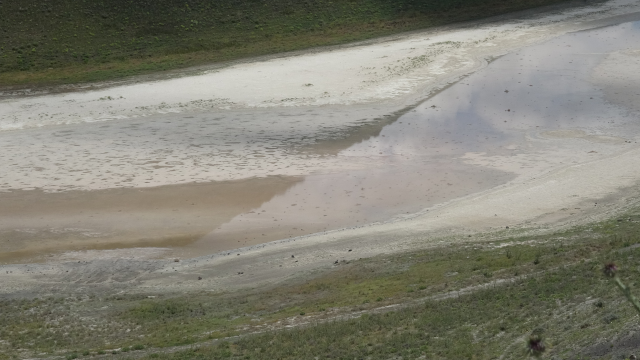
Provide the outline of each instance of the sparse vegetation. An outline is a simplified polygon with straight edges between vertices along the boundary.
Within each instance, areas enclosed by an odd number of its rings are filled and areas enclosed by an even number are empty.
[[[605,264],[604,270],[604,274],[608,277],[612,278],[617,287],[620,289],[626,298],[633,306],[640,314],[640,302],[631,291],[631,289],[628,285],[624,284],[622,280],[617,276],[617,265],[613,263]]]
[[[244,1],[230,0],[211,1],[201,0],[180,1],[176,0],[142,1],[120,0],[90,1],[61,0],[43,1],[0,1],[0,85],[54,84],[104,80],[245,57],[341,43],[465,20],[475,19],[538,6],[562,2],[564,0],[397,0],[393,1],[371,0]]]
[[[614,220],[549,235],[514,235],[513,230],[505,239],[493,234],[490,241],[470,242],[422,251],[360,260],[341,265],[332,271],[302,282],[270,288],[227,293],[154,294],[156,298],[148,298],[149,294],[87,295],[56,298],[1,300],[0,358],[7,359],[26,352],[77,356],[79,348],[94,353],[110,353],[125,357],[136,352],[149,351],[149,358],[184,359],[216,359],[229,357],[239,359],[292,359],[320,357],[386,359],[400,356],[407,358],[428,357],[489,359],[505,354],[506,358],[517,358],[526,354],[528,340],[533,330],[539,329],[547,346],[545,354],[571,359],[603,351],[608,354],[624,351],[629,336],[640,336],[631,330],[636,322],[635,311],[601,274],[603,262],[614,261],[620,269],[616,276],[629,285],[640,276],[637,260],[640,255],[639,241],[640,211],[629,213],[622,222]],[[199,346],[169,354],[162,351],[166,347],[201,343],[256,331],[261,332],[230,343]],[[285,331],[284,324],[308,323]]]

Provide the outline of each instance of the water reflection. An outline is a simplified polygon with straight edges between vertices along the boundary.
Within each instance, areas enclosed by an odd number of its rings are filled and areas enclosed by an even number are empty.
[[[363,166],[348,171],[307,176],[305,180],[251,212],[240,215],[218,228],[195,244],[195,249],[219,250],[387,219],[395,215],[416,211],[431,205],[486,189],[514,178],[516,174],[465,164],[461,159],[468,153],[508,156],[541,150],[540,145],[527,142],[527,137],[538,136],[560,129],[574,129],[575,138],[590,140],[602,135],[623,137],[638,133],[636,118],[626,110],[607,102],[601,89],[590,80],[593,70],[609,53],[640,48],[640,21],[598,29],[568,34],[542,44],[524,49],[497,59],[486,68],[471,75],[433,97],[382,130],[378,136],[368,139],[339,152],[338,157]],[[542,145],[547,154],[566,149],[565,143],[546,142]],[[611,146],[619,143],[612,140]]]
[[[421,156],[455,155],[463,153],[495,150],[504,145],[522,139],[524,132],[541,129],[584,127],[591,131],[624,133],[612,126],[611,119],[630,121],[627,111],[606,102],[600,89],[589,81],[592,71],[609,53],[640,48],[640,21],[591,31],[568,34],[557,39],[507,55],[495,61],[485,69],[473,74],[422,104],[392,125],[386,127],[378,138],[355,145],[341,154],[348,156],[392,155]]]

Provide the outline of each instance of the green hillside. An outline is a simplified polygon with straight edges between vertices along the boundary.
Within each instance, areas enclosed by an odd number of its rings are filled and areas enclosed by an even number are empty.
[[[0,86],[35,83],[63,83],[100,80],[219,61],[339,43],[499,14],[563,1],[557,0],[307,0],[300,1],[286,0],[87,0],[9,1],[0,1]]]

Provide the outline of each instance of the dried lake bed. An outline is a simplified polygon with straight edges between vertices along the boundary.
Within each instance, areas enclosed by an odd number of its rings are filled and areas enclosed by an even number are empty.
[[[146,286],[168,286],[167,276],[184,277],[207,266],[207,286],[226,287],[244,284],[230,278],[241,269],[254,283],[329,264],[336,258],[361,257],[423,246],[433,237],[503,228],[528,228],[550,224],[571,224],[609,214],[633,198],[640,175],[640,13],[640,5],[630,1],[613,1],[602,4],[505,18],[395,37],[357,45],[240,64],[182,77],[52,94],[5,94],[0,103],[0,191],[0,261],[5,263],[6,292],[22,288],[21,281],[48,274],[52,281],[78,261],[99,273],[104,268],[122,267],[132,273],[124,282],[144,276]],[[306,254],[281,268],[281,257],[293,251]],[[69,283],[88,280],[64,273]],[[179,274],[167,275],[167,267],[180,268]],[[95,276],[91,282],[120,282]]]

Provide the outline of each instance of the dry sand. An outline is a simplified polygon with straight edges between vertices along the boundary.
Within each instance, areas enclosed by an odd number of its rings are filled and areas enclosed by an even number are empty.
[[[570,32],[639,19],[640,3],[621,0],[590,6],[422,32],[327,51],[241,64],[194,76],[80,92],[5,98],[0,104],[0,138],[12,144],[0,157],[2,190],[0,243],[4,253],[38,253],[39,264],[8,264],[0,267],[1,294],[17,296],[37,285],[40,292],[68,291],[166,291],[205,288],[215,291],[280,281],[292,276],[334,266],[334,262],[430,246],[436,241],[455,241],[467,234],[510,227],[540,231],[608,217],[635,202],[640,171],[637,94],[637,49],[617,49],[566,55],[567,71],[557,75],[527,64],[525,59],[551,57],[562,52],[536,53],[531,47]],[[245,242],[242,249],[192,258],[217,249],[206,244],[220,223],[227,229],[271,206],[270,214],[284,213],[292,189],[331,175],[367,171],[361,179],[390,167],[390,174],[405,179],[404,190],[378,202],[387,208],[400,193],[409,197],[397,199],[413,211],[357,215],[348,225],[335,221],[333,229],[265,244]],[[194,133],[215,115],[243,122],[243,127],[222,125],[209,135],[225,140],[238,134],[271,129],[273,136],[256,135],[255,140],[230,145],[241,160],[248,162],[241,171],[219,170],[207,175],[199,165],[215,151],[199,152],[187,135],[157,145],[183,124],[161,125],[177,118]],[[532,82],[550,77],[548,91],[530,90],[536,101],[504,110],[510,99],[491,101],[495,108],[479,107],[498,93],[527,95],[521,86],[508,92],[509,80],[487,81],[492,70],[487,59],[522,56],[520,66]],[[455,102],[465,95],[465,79],[453,87],[447,97],[434,97],[383,129],[378,126],[384,117],[426,98],[457,78],[487,68],[467,78],[469,84],[487,83],[475,105],[473,115],[486,122],[467,132],[451,127],[446,114],[462,114],[470,110]],[[446,183],[449,169],[458,176],[454,189],[440,190],[431,200],[420,200],[420,188],[411,186],[411,177],[400,174],[413,169],[439,174],[430,184]],[[99,238],[100,225],[104,233],[133,229],[80,252],[69,235],[52,234],[51,229],[69,229],[69,233]],[[204,197],[195,187],[246,186],[238,201]],[[192,244],[182,248],[184,261],[158,260],[176,252],[157,247],[173,241]],[[71,251],[46,259],[48,246],[38,240],[37,233]],[[592,85],[584,92],[562,87],[564,75]],[[602,39],[632,34],[635,29],[623,26],[601,32]],[[439,131],[433,146],[413,136],[422,130]],[[150,248],[99,251],[120,242],[129,247],[143,243]],[[91,215],[105,219],[88,228],[71,226],[72,219],[91,224]],[[113,127],[106,141],[95,130],[96,122]],[[119,218],[117,212],[123,203],[139,218]],[[111,156],[119,158],[120,170],[107,172]],[[159,232],[135,238],[129,235],[157,226]],[[96,169],[103,170],[78,179],[71,173]],[[330,211],[333,202],[309,197],[315,192],[307,191],[309,203],[324,201]],[[264,166],[264,158],[249,156],[257,151],[277,164]],[[544,99],[556,90],[573,96]],[[181,200],[195,205],[180,205],[180,215],[170,214]],[[75,145],[89,154],[61,151]],[[354,203],[348,201],[336,215],[346,214]],[[340,192],[355,185],[338,179]],[[123,141],[133,133],[143,137],[145,141]],[[561,104],[545,112],[541,106],[553,101]],[[217,214],[198,223],[198,214]],[[482,172],[488,174],[484,184],[476,185]],[[34,220],[39,215],[46,218],[46,227]],[[439,171],[436,161],[452,163]],[[153,162],[158,151],[166,164]],[[271,236],[296,235],[277,231]],[[195,177],[204,184],[189,185]],[[182,175],[169,174],[164,166]],[[323,230],[317,223],[311,232]],[[176,226],[164,221],[175,218]],[[379,184],[390,181],[382,175]],[[192,228],[183,224],[192,218]]]

